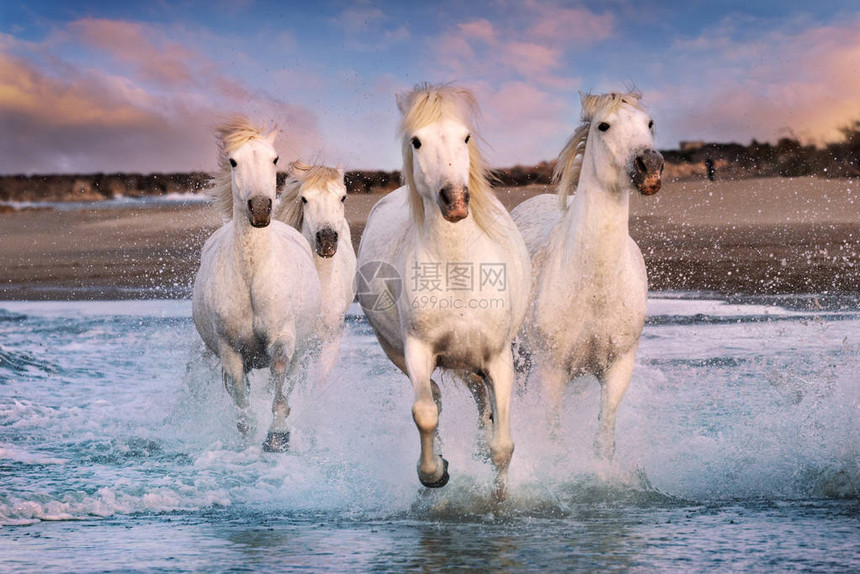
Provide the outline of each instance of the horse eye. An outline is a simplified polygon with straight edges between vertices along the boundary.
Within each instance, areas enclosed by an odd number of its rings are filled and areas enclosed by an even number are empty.
[[[610,125],[609,124],[605,122],[601,122],[598,126],[598,129],[603,132],[606,132],[610,127]]]
[[[303,204],[307,204],[307,199],[305,197],[301,197],[301,200]]]
[[[411,141],[412,144],[415,149],[419,149],[421,146],[421,142],[417,137],[413,137]]]
[[[342,196],[341,198],[341,202],[344,203],[346,198],[346,196]]]
[[[654,123],[654,121],[652,120],[650,120],[648,126],[649,129],[653,129]]]
[[[280,157],[275,157],[273,161],[274,165],[277,165],[279,158]]]
[[[234,168],[237,166],[237,162],[232,158],[229,159],[230,166]]]
[[[468,144],[470,140],[470,135],[467,135],[465,139],[465,143]]]

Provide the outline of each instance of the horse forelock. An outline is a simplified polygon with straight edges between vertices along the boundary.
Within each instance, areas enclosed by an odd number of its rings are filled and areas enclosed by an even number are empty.
[[[214,184],[210,192],[213,204],[227,219],[232,218],[233,214],[232,179],[229,158],[231,154],[244,145],[253,140],[257,140],[267,145],[271,145],[263,138],[277,128],[267,131],[265,127],[254,124],[247,117],[236,115],[226,119],[215,128],[215,132],[218,148],[218,165],[219,171]]]
[[[642,95],[637,89],[626,93],[616,92],[611,92],[604,94],[582,94],[582,100],[581,123],[560,153],[553,174],[553,181],[557,182],[558,188],[559,203],[561,210],[567,209],[567,199],[570,194],[574,193],[579,182],[591,124],[598,114],[617,111],[622,105],[629,105],[640,110],[644,109],[640,103]]]
[[[420,84],[412,91],[398,97],[402,115],[398,132],[401,138],[403,163],[402,177],[409,191],[408,195],[414,221],[421,222],[424,218],[424,204],[414,181],[411,136],[416,130],[444,119],[454,119],[465,125],[471,134],[468,144],[469,154],[469,174],[468,181],[470,197],[470,209],[477,225],[488,234],[493,234],[492,224],[497,218],[497,209],[490,183],[490,173],[478,146],[480,138],[476,131],[476,125],[480,115],[480,111],[475,97],[469,90],[446,84],[440,85]]]
[[[626,104],[638,109],[643,109],[640,103],[642,95],[637,89],[626,93],[616,92],[611,92],[604,94],[583,94],[582,99],[582,103],[581,122],[591,122],[597,114],[604,112],[610,112],[617,111],[622,105]]]

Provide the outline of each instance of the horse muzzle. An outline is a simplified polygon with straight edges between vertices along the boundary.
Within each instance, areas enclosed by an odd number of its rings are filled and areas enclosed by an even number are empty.
[[[265,197],[253,197],[247,202],[249,220],[252,226],[256,228],[262,228],[268,226],[271,220],[272,204],[271,198]]]
[[[450,222],[455,223],[467,217],[469,212],[469,205],[470,195],[467,186],[457,187],[447,185],[441,188],[437,201],[441,212],[444,219]]]
[[[631,177],[632,181],[641,195],[649,196],[655,194],[661,189],[662,181],[662,175],[664,167],[664,160],[661,154],[657,151],[653,149],[645,149],[636,156],[633,161],[633,168],[631,171]]]
[[[315,238],[315,251],[320,257],[327,258],[333,257],[336,253],[338,245],[338,232],[328,227],[317,232]]]

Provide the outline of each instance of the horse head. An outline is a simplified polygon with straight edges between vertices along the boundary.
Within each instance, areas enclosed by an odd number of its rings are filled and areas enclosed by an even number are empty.
[[[428,86],[424,85],[409,93],[398,95],[397,102],[402,115],[401,128],[404,178],[412,193],[419,196],[412,198],[413,207],[418,214],[423,214],[423,205],[436,206],[445,220],[455,223],[468,217],[474,190],[470,190],[470,184],[483,177],[483,167],[472,135],[473,127],[472,116],[478,112],[474,96],[467,90],[448,86]]]
[[[627,94],[611,93],[598,96],[582,95],[583,117],[590,121],[586,155],[590,152],[595,174],[610,187],[628,188],[632,185],[643,195],[652,195],[660,191],[664,164],[663,157],[654,147],[654,121],[639,104],[638,93]]]
[[[277,130],[272,130],[266,134],[250,137],[243,143],[225,152],[225,158],[229,166],[233,200],[233,214],[234,218],[243,214],[253,227],[261,228],[268,226],[271,220],[272,208],[276,193],[277,164],[278,156],[274,148],[274,142],[277,136]]]
[[[289,179],[285,187],[287,194],[282,200],[291,203],[294,215],[288,223],[299,229],[319,256],[325,258],[332,258],[337,251],[339,237],[338,233],[344,219],[344,205],[346,194],[343,169],[309,165],[294,161],[288,168]]]

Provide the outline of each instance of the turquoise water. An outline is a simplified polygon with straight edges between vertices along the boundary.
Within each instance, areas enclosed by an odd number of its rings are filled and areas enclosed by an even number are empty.
[[[419,441],[411,419],[411,386],[386,360],[357,308],[349,315],[341,362],[328,384],[299,390],[292,401],[293,447],[289,454],[264,454],[260,447],[269,419],[270,395],[263,372],[252,379],[252,406],[259,424],[251,440],[239,438],[215,362],[201,353],[187,301],[57,303],[0,302],[0,570],[15,571],[306,569],[321,571],[431,569],[782,570],[850,571],[860,564],[860,312],[842,309],[822,310],[814,298],[721,301],[692,293],[652,297],[635,376],[619,413],[616,461],[610,465],[593,459],[589,449],[596,425],[597,383],[583,380],[567,396],[563,438],[550,440],[535,393],[521,392],[514,399],[512,429],[517,446],[511,468],[509,501],[492,503],[492,470],[476,456],[477,414],[469,392],[444,379],[441,436],[453,478],[439,491],[423,490],[414,474]]]

